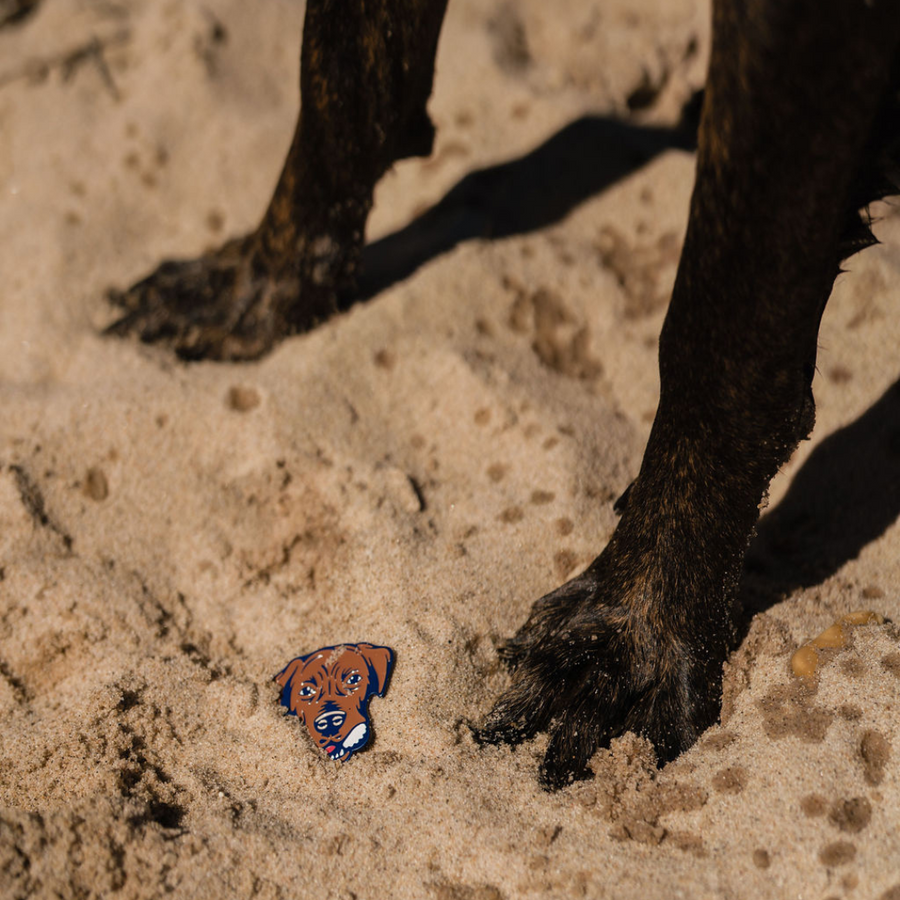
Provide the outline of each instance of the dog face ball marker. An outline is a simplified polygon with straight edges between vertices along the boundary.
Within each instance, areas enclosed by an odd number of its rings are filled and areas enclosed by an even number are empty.
[[[390,648],[364,643],[356,643],[323,648],[292,660],[274,679],[282,688],[280,702],[292,715],[296,715],[306,727],[315,744],[332,759],[344,761],[367,744],[371,735],[368,713],[368,701],[373,696],[384,696],[394,662],[394,653]]]

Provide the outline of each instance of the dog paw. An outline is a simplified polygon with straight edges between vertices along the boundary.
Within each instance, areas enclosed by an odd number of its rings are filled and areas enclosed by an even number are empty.
[[[202,359],[233,360],[258,358],[268,351],[287,329],[280,313],[286,298],[278,296],[289,287],[253,273],[251,240],[232,240],[220,249],[192,260],[163,262],[153,273],[124,291],[110,289],[107,296],[110,302],[124,311],[124,315],[106,329],[107,334],[119,336],[133,334],[146,343],[167,343],[182,359]]]
[[[660,763],[673,759],[694,743],[702,731],[716,720],[720,709],[722,670],[730,635],[730,622],[706,622],[693,634],[677,618],[678,604],[654,588],[655,579],[632,579],[627,589],[620,584],[626,580],[622,568],[601,556],[585,573],[535,603],[528,621],[500,652],[514,673],[512,683],[474,734],[478,742],[517,744],[547,730],[551,737],[540,770],[541,783],[553,790],[590,775],[588,763],[595,751],[629,730],[653,741]]]
[[[327,285],[303,283],[298,271],[278,272],[263,264],[255,234],[245,238],[233,240],[218,249],[193,260],[163,262],[153,273],[124,291],[110,289],[107,295],[110,302],[124,311],[124,315],[106,329],[105,334],[118,336],[135,335],[144,343],[167,343],[182,360],[255,360],[268,352],[284,337],[309,330],[336,310],[334,294]]]

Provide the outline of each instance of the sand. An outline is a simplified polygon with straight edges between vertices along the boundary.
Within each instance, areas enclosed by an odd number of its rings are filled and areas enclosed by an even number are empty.
[[[681,758],[658,772],[645,743],[628,734],[592,760],[596,778],[548,795],[535,779],[545,737],[518,749],[477,747],[468,730],[508,682],[496,649],[524,620],[533,601],[592,560],[616,526],[611,504],[636,474],[657,399],[656,341],[684,230],[695,160],[666,131],[703,78],[709,47],[708,7],[694,0],[450,1],[431,110],[439,131],[434,156],[402,163],[379,186],[369,234],[370,300],[252,365],[180,364],[165,350],[98,336],[114,315],[103,292],[137,279],[165,257],[190,255],[252,227],[266,203],[294,128],[302,4],[294,2],[46,0],[31,17],[0,30],[0,879],[0,897],[384,898],[898,898],[900,890],[900,643],[900,493],[900,319],[891,308],[900,283],[900,217],[880,206],[879,246],[853,259],[839,280],[822,325],[817,377],[818,427],[777,480],[750,559],[744,597],[759,610],[727,667],[724,718]],[[376,740],[344,765],[327,760],[280,707],[272,677],[293,657],[325,645],[360,640],[394,647],[398,660],[388,695],[371,701]],[[890,621],[855,629],[846,649],[827,651],[813,687],[790,674],[791,653],[851,609],[874,608]]]

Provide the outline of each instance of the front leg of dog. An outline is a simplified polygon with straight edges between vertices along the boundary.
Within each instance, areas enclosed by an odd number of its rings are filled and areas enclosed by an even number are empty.
[[[704,479],[699,470],[692,486],[682,480],[703,453],[695,447],[681,465],[674,459],[668,472],[653,472],[659,461],[652,438],[641,476],[635,483],[620,525],[603,554],[581,575],[537,602],[527,622],[502,651],[513,672],[513,683],[476,734],[481,741],[515,743],[549,729],[550,741],[540,773],[543,784],[556,788],[587,774],[586,765],[596,749],[629,729],[652,740],[661,761],[667,761],[689,747],[718,714],[723,663],[733,636],[731,602],[752,517],[747,510],[741,522],[733,510],[714,512],[715,496],[703,496]]]
[[[507,650],[514,681],[476,735],[485,742],[517,742],[545,729],[552,734],[540,776],[552,788],[584,775],[591,754],[628,729],[651,738],[662,761],[672,758],[690,745],[718,714],[723,663],[731,640],[731,606],[743,559],[768,483],[813,424],[812,382],[819,321],[842,259],[863,245],[855,208],[879,195],[875,117],[887,94],[900,25],[900,3],[867,5],[850,1],[788,0],[751,0],[739,5],[722,0],[713,6],[713,47],[700,130],[696,180],[684,249],[660,344],[660,403],[640,472],[629,493],[624,515],[608,547],[584,574],[538,602]]]
[[[267,210],[256,230],[196,259],[166,262],[128,290],[111,290],[108,297],[125,312],[107,331],[117,335],[136,334],[143,342],[167,342],[183,359],[250,359],[260,357],[287,335],[309,330],[339,311],[354,287],[366,223],[377,181],[399,159],[430,154],[434,130],[425,110],[433,82],[435,52],[447,0],[372,0],[366,3],[347,3],[340,0],[307,0],[301,59],[301,112],[288,156]]]

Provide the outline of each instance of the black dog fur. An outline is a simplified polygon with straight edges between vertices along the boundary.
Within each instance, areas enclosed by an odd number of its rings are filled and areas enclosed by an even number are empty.
[[[551,788],[582,776],[592,752],[627,729],[651,738],[662,761],[678,756],[719,716],[723,663],[734,639],[732,607],[744,556],[771,478],[814,425],[812,392],[819,322],[842,260],[875,241],[859,209],[894,191],[889,175],[900,126],[898,53],[900,2],[891,0],[715,0],[713,16],[713,48],[698,137],[697,174],[685,244],[660,343],[661,396],[640,472],[624,498],[621,520],[609,544],[585,572],[541,600],[504,650],[514,681],[475,734],[483,742],[520,742],[543,730],[552,733],[540,777]],[[445,0],[373,0],[364,5],[338,0],[308,0],[301,60],[302,115],[274,197],[258,229],[193,262],[165,262],[150,277],[111,298],[126,311],[110,331],[168,342],[182,358],[243,359],[260,357],[284,336],[309,329],[338,310],[354,284],[375,183],[397,159],[430,153],[434,131],[426,112]]]

